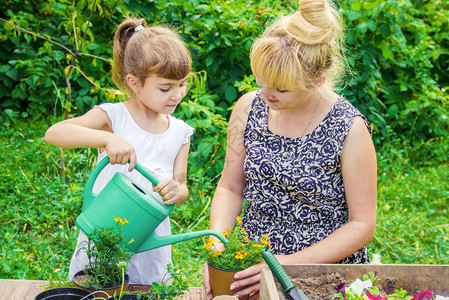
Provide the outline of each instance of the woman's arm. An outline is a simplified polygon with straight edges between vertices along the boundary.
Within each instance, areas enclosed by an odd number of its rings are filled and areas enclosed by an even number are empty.
[[[255,92],[251,92],[241,97],[237,102],[231,115],[228,128],[227,139],[227,145],[224,169],[216,189],[211,206],[210,221],[210,228],[221,233],[235,225],[236,217],[240,215],[244,203],[243,190],[246,183],[243,170],[243,165],[246,153],[246,150],[243,143],[244,137],[244,132],[249,112],[252,102],[255,97]],[[210,285],[207,265],[203,270],[203,287],[209,300],[213,298]],[[215,247],[219,247],[218,240]]]
[[[237,102],[231,115],[228,128],[226,156],[223,172],[216,189],[211,206],[210,221],[210,225],[211,229],[221,233],[234,226],[237,216],[239,216],[242,210],[244,200],[243,193],[243,189],[246,183],[243,170],[243,165],[246,153],[246,150],[243,143],[244,139],[244,132],[249,112],[252,102],[255,97],[255,92],[251,92],[241,97]]]
[[[111,123],[106,112],[99,108],[94,108],[82,116],[75,118],[62,121],[51,126],[47,131],[45,135],[45,141],[55,146],[65,148],[99,148],[107,151],[111,164],[117,163],[122,164],[130,163],[129,171],[135,167],[136,159],[135,149],[128,143],[112,133]]]

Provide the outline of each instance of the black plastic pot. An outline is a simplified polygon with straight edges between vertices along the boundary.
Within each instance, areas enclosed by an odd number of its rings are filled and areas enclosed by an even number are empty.
[[[121,295],[123,296],[119,299],[122,300],[138,300],[136,299],[144,300],[148,300],[151,299],[145,296],[140,296],[140,299],[138,296],[140,295],[136,294],[124,294],[126,295]],[[120,298],[117,295],[114,299],[114,297],[110,297],[106,300],[116,300]]]
[[[78,288],[68,287],[58,287],[60,288],[55,288],[47,290],[41,293],[36,296],[35,300],[70,300],[93,299],[94,295],[90,292],[86,290]]]

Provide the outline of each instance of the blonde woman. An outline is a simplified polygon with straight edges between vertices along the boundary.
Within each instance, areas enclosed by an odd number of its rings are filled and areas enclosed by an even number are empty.
[[[367,120],[362,114],[332,88],[340,73],[342,64],[340,41],[342,29],[336,9],[325,0],[300,0],[298,11],[279,20],[268,28],[254,44],[251,51],[251,67],[260,89],[242,96],[236,103],[229,123],[227,151],[224,169],[213,199],[210,218],[210,228],[220,233],[233,226],[235,218],[241,213],[244,201],[249,202],[243,217],[243,225],[252,240],[260,240],[263,234],[268,235],[272,250],[281,264],[348,263],[369,263],[369,257],[365,246],[370,242],[374,235],[376,219],[376,156]],[[252,295],[251,299],[258,296],[261,264],[237,273],[231,289],[246,288],[235,293],[235,296]],[[206,267],[203,282],[208,298],[213,299]]]

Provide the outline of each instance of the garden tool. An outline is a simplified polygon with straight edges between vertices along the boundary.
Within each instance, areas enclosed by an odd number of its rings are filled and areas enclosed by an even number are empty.
[[[104,157],[97,165],[92,172],[86,184],[83,201],[82,212],[76,219],[76,224],[87,236],[96,228],[117,226],[118,220],[120,225],[124,225],[119,229],[125,234],[122,243],[129,251],[136,253],[176,243],[207,235],[214,235],[224,243],[228,242],[224,236],[213,230],[205,230],[166,236],[159,236],[155,233],[155,229],[165,220],[174,209],[174,205],[166,205],[162,203],[150,192],[144,190],[124,174],[120,173],[116,173],[104,188],[98,194],[94,194],[92,190],[94,184],[97,177],[103,168],[110,162],[108,157]],[[155,186],[159,183],[158,179],[145,168],[137,162],[135,169],[147,179]]]
[[[263,257],[270,269],[275,275],[278,280],[281,284],[283,288],[285,293],[289,295],[293,300],[309,300],[308,296],[300,289],[296,290],[293,283],[279,262],[271,252],[271,251],[265,248],[261,253]]]

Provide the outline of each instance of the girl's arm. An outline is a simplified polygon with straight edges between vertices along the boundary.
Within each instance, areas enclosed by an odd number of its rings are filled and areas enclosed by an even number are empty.
[[[113,134],[110,120],[106,112],[97,107],[92,109],[82,116],[75,118],[62,121],[51,126],[47,131],[45,135],[45,141],[55,146],[65,148],[98,148],[106,151],[110,160],[111,164],[125,164],[130,162],[129,171],[135,167],[136,160],[136,156],[134,148],[124,140]]]
[[[177,205],[184,203],[188,197],[187,178],[187,162],[190,146],[190,138],[188,142],[183,145],[175,159],[173,171],[173,178],[162,178],[159,183],[155,188],[155,191],[160,193],[166,205],[174,204]]]

